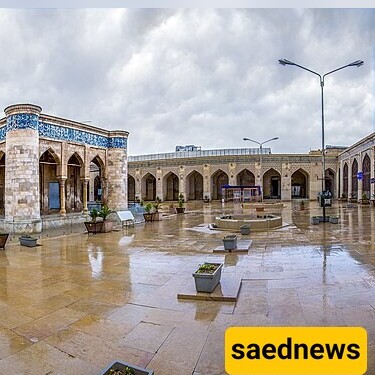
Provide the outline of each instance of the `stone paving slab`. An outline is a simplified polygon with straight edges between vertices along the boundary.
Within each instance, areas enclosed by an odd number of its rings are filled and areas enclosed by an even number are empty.
[[[212,301],[231,302],[235,302],[237,301],[242,281],[240,277],[231,274],[227,274],[223,273],[221,277],[221,281],[212,293],[208,293],[196,292],[194,280],[190,283],[186,285],[185,290],[177,294],[177,298],[180,299]]]
[[[224,249],[224,245],[219,246],[214,249],[213,252],[216,253],[225,253],[232,252],[230,253],[246,252],[250,249],[252,242],[252,240],[238,240],[237,243],[237,247],[233,250],[229,251]]]

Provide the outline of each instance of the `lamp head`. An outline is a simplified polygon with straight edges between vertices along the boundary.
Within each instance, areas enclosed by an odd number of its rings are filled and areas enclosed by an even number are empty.
[[[364,63],[364,61],[360,60],[358,60],[353,62],[347,65],[350,66],[356,66],[358,67],[363,65]]]
[[[287,65],[294,65],[296,64],[286,59],[280,59],[278,60],[280,64],[284,66]]]

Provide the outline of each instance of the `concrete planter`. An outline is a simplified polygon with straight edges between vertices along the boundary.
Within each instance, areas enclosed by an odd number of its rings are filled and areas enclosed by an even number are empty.
[[[143,215],[145,222],[153,222],[155,218],[155,213],[144,213]]]
[[[115,373],[117,372],[115,371],[120,371],[125,374],[129,374],[130,373],[136,375],[154,375],[154,371],[136,366],[125,362],[116,361],[104,370],[99,373],[98,375],[111,375]],[[131,369],[131,372],[127,371],[125,370],[127,369]]]
[[[220,282],[222,269],[223,265],[222,263],[204,263],[203,267],[208,265],[208,266],[212,265],[217,268],[212,273],[198,272],[199,268],[193,275],[195,280],[196,292],[202,292],[209,293],[213,292],[216,287]]]
[[[114,223],[111,221],[103,221],[102,232],[106,232],[104,233],[110,232],[114,229],[113,228]]]
[[[185,207],[176,207],[175,209],[177,214],[180,214],[185,212]]]
[[[162,219],[162,212],[155,212],[154,215],[154,220],[157,221],[161,221]]]
[[[318,225],[320,222],[320,218],[318,216],[315,216],[311,217],[311,224],[316,225]]]
[[[229,251],[234,250],[237,246],[237,236],[235,235],[227,235],[226,237],[225,235],[223,239],[224,249]]]
[[[337,216],[330,216],[330,220],[329,218],[330,223],[334,224],[338,224],[339,220],[339,217]]]
[[[250,225],[245,225],[247,224],[243,225],[240,227],[240,231],[242,235],[249,235],[250,233]]]
[[[28,247],[36,247],[37,245],[37,240],[38,239],[27,236],[21,236],[20,238],[19,236],[20,245]]]
[[[86,229],[88,233],[92,233],[94,234],[102,232],[103,225],[103,221],[99,221],[97,222],[84,222]]]

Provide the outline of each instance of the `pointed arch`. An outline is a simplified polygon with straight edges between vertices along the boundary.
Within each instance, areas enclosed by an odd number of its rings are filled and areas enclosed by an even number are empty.
[[[150,173],[146,173],[141,180],[141,194],[142,200],[147,201],[154,201],[156,198],[156,179],[154,175]]]
[[[185,184],[186,190],[186,194],[187,200],[203,200],[203,175],[195,170],[191,171],[186,177],[186,186]]]
[[[242,186],[254,186],[255,184],[255,176],[252,172],[245,168],[237,174],[236,181],[237,185]]]
[[[358,163],[357,159],[354,159],[352,163],[352,169],[351,167],[352,177],[352,187],[351,198],[358,199],[358,181],[357,177],[358,171]]]
[[[371,180],[371,162],[370,158],[367,153],[366,153],[363,159],[362,164],[363,179],[362,182],[362,195],[366,195],[367,200],[371,198],[371,184],[370,186]]]
[[[229,180],[227,173],[220,169],[217,169],[211,176],[211,190],[212,188],[211,195],[213,200],[223,199],[222,198],[222,194],[221,190],[222,186],[227,185]]]
[[[89,172],[89,179],[87,191],[88,197],[88,201],[91,202],[101,201],[103,197],[103,185],[102,181],[105,174],[105,165],[103,161],[99,155],[97,155],[90,161]]]
[[[267,199],[280,199],[281,195],[281,176],[279,172],[272,168],[269,168],[263,175],[263,183],[262,181],[263,187],[262,185],[263,191],[263,197]]]
[[[128,201],[131,202],[135,202],[135,179],[132,175],[128,174]]]
[[[177,175],[171,171],[170,170],[163,178],[163,196],[164,194],[163,200],[168,201],[176,201],[178,200],[179,190],[179,179]]]
[[[336,174],[335,173],[331,168],[327,168],[325,171],[325,189],[326,191],[330,191],[333,198],[335,195],[335,178]]]
[[[348,172],[349,170],[348,165],[345,161],[343,168],[343,186],[342,197],[344,198],[348,198]]]
[[[81,178],[83,176],[84,164],[83,160],[78,153],[74,152],[68,160],[67,165],[67,173],[66,188],[65,192],[66,196],[66,212],[81,212],[83,208],[83,188]]]
[[[49,148],[40,156],[39,161],[39,181],[40,207],[40,211],[42,215],[57,213],[60,208],[60,195],[59,182],[57,177],[60,160],[55,152],[50,148]]]
[[[294,172],[291,176],[291,197],[292,199],[301,198],[309,198],[309,175],[304,169],[300,168]]]

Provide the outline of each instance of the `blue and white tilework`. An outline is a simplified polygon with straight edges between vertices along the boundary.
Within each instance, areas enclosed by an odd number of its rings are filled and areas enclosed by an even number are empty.
[[[23,113],[12,115],[11,115],[7,117],[6,132],[17,129],[28,129],[28,128],[36,130],[38,129],[38,115],[34,114]]]
[[[127,148],[127,138],[116,137],[112,138],[76,129],[68,128],[56,125],[43,122],[39,122],[39,135],[42,137],[46,137],[61,140],[76,142],[90,145],[99,147],[112,148]]]

